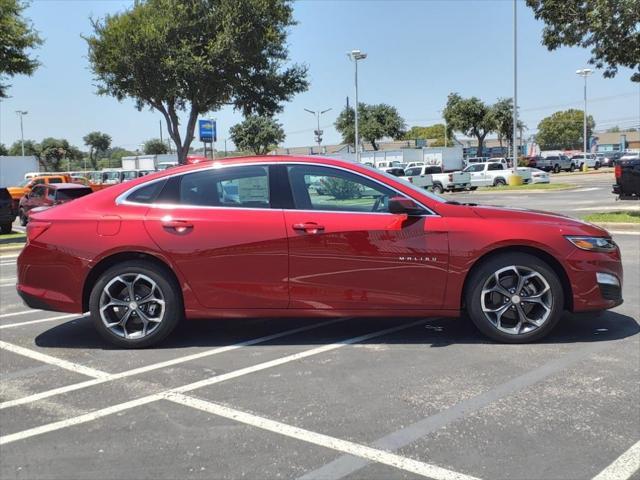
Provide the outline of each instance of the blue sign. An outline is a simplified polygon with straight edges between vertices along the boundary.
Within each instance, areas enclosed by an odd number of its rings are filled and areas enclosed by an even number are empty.
[[[214,142],[217,140],[216,123],[214,120],[199,120],[199,137],[201,142]]]

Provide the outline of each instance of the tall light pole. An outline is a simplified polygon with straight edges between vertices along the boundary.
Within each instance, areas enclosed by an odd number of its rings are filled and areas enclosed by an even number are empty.
[[[333,108],[329,108],[321,111],[314,111],[305,108],[304,110],[316,116],[317,122],[317,128],[314,132],[316,137],[315,138],[318,145],[318,154],[321,154],[321,148],[322,136],[323,132],[320,128],[320,116],[329,111]]]
[[[356,160],[359,164],[360,160],[360,150],[358,116],[358,106],[359,108],[358,99],[358,61],[363,60],[367,58],[367,54],[356,49],[346,53],[349,59],[354,62],[355,68],[355,144]]]
[[[447,137],[448,129],[447,120],[445,116],[444,115],[444,110],[438,110],[438,113],[440,113],[443,115],[444,125],[444,148],[447,148]]]
[[[592,70],[587,68],[576,70],[576,74],[584,78],[584,107],[583,130],[583,154],[585,155],[584,162],[586,165],[587,141],[587,77],[592,74]]]
[[[512,138],[513,160],[513,168],[515,173],[518,163],[517,157],[518,153],[517,131],[518,129],[518,113],[517,90],[517,0],[513,0],[513,35],[514,73],[513,86],[514,90],[513,107],[512,119],[513,125]]]
[[[22,155],[23,156],[25,156],[24,142],[23,123],[23,116],[27,114],[28,114],[28,112],[19,110],[15,112],[20,118],[21,143]]]

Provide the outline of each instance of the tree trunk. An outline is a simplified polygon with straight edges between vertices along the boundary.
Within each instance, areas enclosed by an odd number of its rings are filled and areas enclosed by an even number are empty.
[[[369,140],[373,147],[374,151],[378,151],[379,150],[379,146],[376,143],[376,139],[372,139],[370,140]]]
[[[484,140],[487,134],[487,132],[485,132],[481,134],[477,133],[476,135],[478,143],[478,147],[476,156],[478,157],[482,157],[483,156],[484,146]]]

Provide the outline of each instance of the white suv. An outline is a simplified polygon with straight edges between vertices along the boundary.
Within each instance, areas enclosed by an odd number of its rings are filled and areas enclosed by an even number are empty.
[[[571,159],[581,170],[585,163],[588,168],[600,169],[601,163],[596,154],[590,153],[585,154],[578,154],[571,157]]]

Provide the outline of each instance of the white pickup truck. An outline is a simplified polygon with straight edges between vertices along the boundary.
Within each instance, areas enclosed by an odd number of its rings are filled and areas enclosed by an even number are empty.
[[[504,163],[496,162],[487,162],[483,163],[477,163],[470,165],[462,171],[469,174],[472,188],[474,189],[480,186],[499,186],[506,185],[510,176],[514,175],[513,169],[505,167]],[[531,173],[524,168],[517,170],[517,174],[523,177],[523,183],[530,183],[531,179]]]
[[[408,181],[420,187],[429,188],[436,193],[442,193],[446,191],[457,191],[472,188],[471,181],[471,177],[469,173],[459,172],[443,173],[441,166],[425,165],[408,168],[404,171]]]

